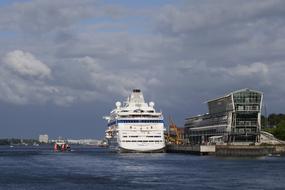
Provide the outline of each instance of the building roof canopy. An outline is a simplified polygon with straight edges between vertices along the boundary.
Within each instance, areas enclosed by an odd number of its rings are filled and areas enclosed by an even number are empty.
[[[243,92],[249,91],[250,92],[254,92],[260,94],[264,94],[262,92],[254,90],[248,88],[244,88],[244,89],[237,90],[230,93],[221,97],[220,97],[206,101],[206,103],[207,103],[223,99],[224,98],[231,96],[233,94]]]

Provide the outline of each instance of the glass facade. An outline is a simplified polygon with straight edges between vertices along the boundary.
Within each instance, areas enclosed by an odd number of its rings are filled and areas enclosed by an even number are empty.
[[[262,94],[258,92],[252,91],[248,89],[246,90],[237,92],[232,95],[233,96],[235,111],[233,114],[233,125],[232,129],[231,134],[232,141],[254,141],[254,140],[258,141],[260,130],[260,118],[261,108]]]
[[[228,97],[223,97],[223,98],[208,102],[208,105],[209,113],[213,115],[214,114],[225,113],[223,112],[232,111],[233,109],[233,104],[231,96],[226,96]]]
[[[233,94],[233,97],[235,106],[235,110],[238,111],[246,112],[249,111],[260,111],[261,100],[262,98],[262,94],[255,92],[249,91],[251,90],[245,90],[247,91],[238,92]]]
[[[260,126],[262,100],[263,94],[259,92],[252,90],[246,89],[233,92],[225,96],[208,102],[209,114],[201,115],[195,117],[187,118],[185,124],[185,137],[188,142],[192,144],[199,144],[208,143],[210,137],[217,136],[222,137],[224,143],[241,142],[258,142],[260,134]]]

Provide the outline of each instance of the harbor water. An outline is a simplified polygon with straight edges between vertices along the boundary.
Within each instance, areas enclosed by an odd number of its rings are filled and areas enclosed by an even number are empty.
[[[42,190],[53,189],[67,190],[108,189],[157,189],[161,190],[172,189],[186,190],[193,189],[214,189],[218,190],[225,189],[285,189],[284,177],[285,175],[285,157],[230,158],[217,157],[213,156],[199,156],[187,154],[160,153],[152,154],[144,154],[128,153],[122,154],[111,152],[104,148],[98,148],[90,146],[86,147],[72,147],[72,152],[53,152],[51,146],[18,146],[13,147],[5,146],[0,146],[0,189],[7,190],[33,190],[38,189]]]

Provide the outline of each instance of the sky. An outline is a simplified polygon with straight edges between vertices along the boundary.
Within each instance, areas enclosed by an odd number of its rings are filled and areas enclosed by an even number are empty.
[[[61,136],[68,138],[103,138],[107,123],[103,119],[115,106],[116,101],[124,101],[134,87],[142,89],[147,102],[154,101],[158,111],[162,111],[166,121],[170,115],[179,126],[183,126],[186,117],[208,112],[206,101],[239,89],[248,88],[264,92],[264,99],[268,113],[284,113],[285,95],[284,75],[285,69],[285,1],[281,0],[153,0],[142,1],[117,0],[0,0],[0,138],[37,138],[39,134],[48,134],[52,139]]]

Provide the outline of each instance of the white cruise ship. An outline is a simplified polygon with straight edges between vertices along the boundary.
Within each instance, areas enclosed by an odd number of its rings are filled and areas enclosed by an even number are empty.
[[[104,117],[108,122],[108,128],[106,131],[106,138],[108,141],[109,147],[118,151],[123,152],[163,152],[165,147],[165,143],[164,132],[165,130],[164,125],[163,116],[161,112],[156,112],[154,108],[154,102],[146,103],[143,96],[142,92],[138,89],[134,89],[132,93],[122,105],[121,102],[116,102],[116,108],[110,112],[110,116]]]

